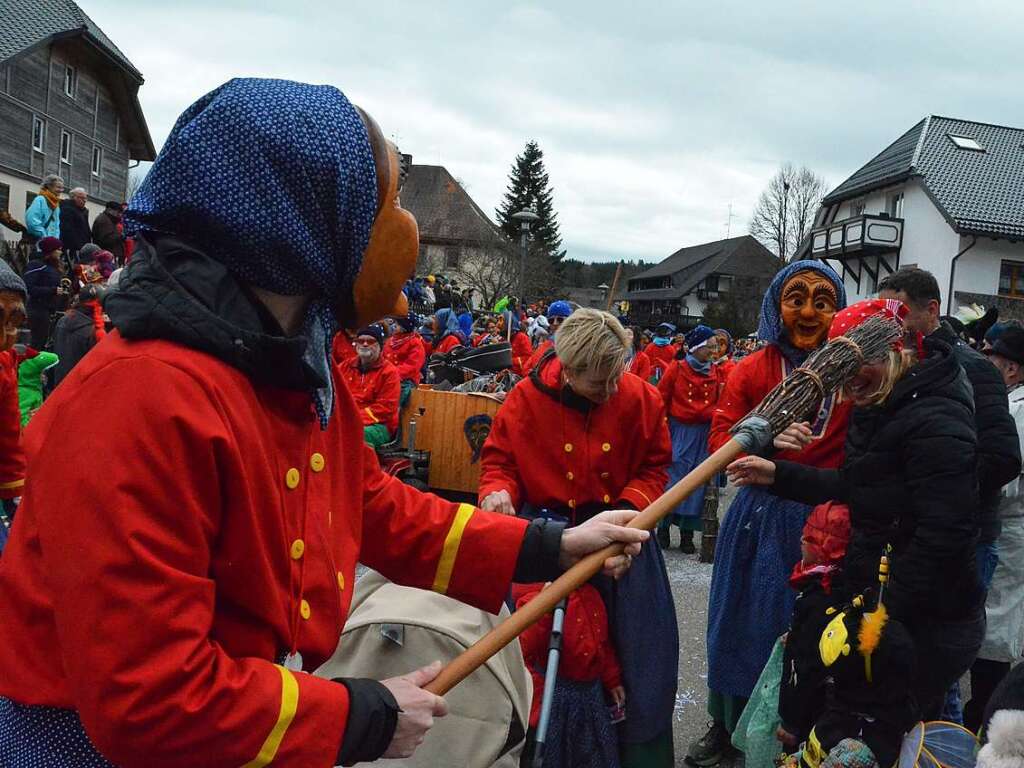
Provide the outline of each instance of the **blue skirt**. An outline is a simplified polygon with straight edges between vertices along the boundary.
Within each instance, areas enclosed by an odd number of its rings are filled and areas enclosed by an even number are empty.
[[[584,682],[570,681],[559,678],[556,682],[553,698],[550,725],[545,739],[544,768],[619,768],[618,745],[614,726],[604,699],[602,684],[599,680]]]
[[[674,604],[661,549],[652,539],[644,545],[639,556],[635,558],[629,571],[618,581],[599,576],[594,582],[601,593],[608,612],[610,633],[616,648],[622,670],[623,684],[627,694],[626,719],[619,727],[619,738],[622,743],[637,744],[649,741],[671,730],[677,689],[679,651],[678,628]]]
[[[672,448],[672,461],[668,470],[668,483],[666,490],[687,474],[708,457],[709,453],[708,442],[710,423],[685,424],[670,417],[669,426]],[[706,486],[702,486],[676,507],[672,513],[673,518],[699,518],[702,514]]]
[[[790,622],[797,592],[788,585],[788,578],[800,558],[802,529],[811,509],[808,505],[782,499],[762,489],[748,486],[740,489],[725,517],[719,532],[709,600],[707,639],[709,688],[719,693],[748,698],[770,656],[776,639],[785,632]]]
[[[40,706],[30,706],[18,704],[0,696],[0,765],[4,768],[116,768],[98,752],[89,739],[76,712],[72,710]]]

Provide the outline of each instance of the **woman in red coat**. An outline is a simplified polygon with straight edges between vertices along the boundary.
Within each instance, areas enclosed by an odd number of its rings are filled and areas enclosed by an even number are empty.
[[[393,312],[418,251],[415,222],[398,204],[399,158],[376,125],[334,88],[267,79],[235,79],[200,99],[179,120],[127,213],[140,247],[107,310],[116,329],[95,346],[35,415],[24,435],[29,477],[0,572],[0,765],[48,768],[172,768],[189,764],[318,768],[410,755],[446,704],[423,688],[439,669],[434,665],[391,680],[321,679],[310,673],[333,653],[349,612],[357,561],[398,580],[497,611],[512,579],[542,581],[610,538],[641,540],[639,533],[600,521],[570,532],[487,513],[420,493],[386,475],[362,440],[362,418],[329,359],[330,341],[342,319],[357,325]],[[104,471],[82,460],[100,448]],[[117,402],[117,419],[97,404]],[[209,188],[211,168],[217,169],[218,189]],[[283,226],[296,236],[281,240]]]
[[[520,322],[517,315],[511,311],[506,311],[500,316],[497,331],[502,340],[508,339],[511,345],[512,357],[512,372],[518,375],[524,375],[524,368],[534,351],[527,335],[521,331]],[[511,325],[511,332],[508,330]]]
[[[398,329],[385,341],[384,357],[397,368],[401,384],[400,406],[404,406],[411,392],[420,382],[427,355],[427,348],[423,338],[415,331],[419,319],[417,315],[411,313],[394,319]]]
[[[438,310],[435,314],[433,320],[434,345],[431,351],[432,354],[444,354],[459,346],[463,346],[468,342],[463,334],[459,324],[457,315],[448,307]]]
[[[652,375],[652,364],[650,359],[643,350],[642,334],[640,329],[634,326],[627,329],[627,336],[629,337],[631,345],[631,354],[627,362],[626,371],[636,376],[644,381],[649,381]]]
[[[718,369],[724,384],[728,379],[729,375],[736,366],[736,362],[732,359],[733,347],[733,340],[731,335],[726,329],[716,329],[714,333],[718,343],[718,348],[713,362]]]
[[[653,386],[623,372],[629,347],[625,330],[611,314],[583,307],[575,311],[557,331],[554,350],[546,354],[527,379],[512,389],[496,416],[481,455],[480,497],[483,508],[511,513],[561,517],[580,524],[601,509],[628,507],[644,508],[662,493],[667,477],[665,469],[671,456],[663,402]],[[678,634],[673,603],[660,548],[647,546],[627,577],[616,584],[599,584],[609,608],[613,639],[620,658],[630,712],[620,731],[624,765],[672,765],[672,725],[678,662]]]
[[[679,347],[673,343],[673,335],[677,328],[670,323],[662,323],[655,329],[655,333],[650,344],[643,350],[650,359],[652,364],[652,377],[655,384],[663,376],[668,367],[678,354]]]

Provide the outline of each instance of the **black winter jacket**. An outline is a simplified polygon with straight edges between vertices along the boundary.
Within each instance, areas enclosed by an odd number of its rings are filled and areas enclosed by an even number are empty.
[[[1021,469],[1020,444],[1015,424],[1009,413],[1006,387],[1000,374],[991,361],[960,340],[947,325],[943,325],[929,337],[946,343],[952,348],[953,356],[964,370],[974,393],[979,491],[980,542],[991,543],[996,541],[1000,533],[999,501],[1002,487],[1017,477]]]
[[[984,599],[977,572],[975,550],[978,537],[976,447],[972,391],[948,344],[931,338],[924,340],[927,357],[916,365],[897,383],[887,401],[878,407],[854,408],[847,434],[844,463],[839,469],[825,470],[784,461],[776,462],[775,494],[814,505],[833,499],[850,505],[851,537],[843,569],[845,588],[852,593],[877,585],[878,562],[887,544],[892,544],[890,585],[884,598],[892,615],[913,627],[919,619],[949,620],[976,617]]]
[[[58,385],[96,344],[96,332],[91,307],[76,307],[59,318],[54,330],[53,350],[59,359],[54,371],[54,386]]]
[[[40,259],[33,259],[27,263],[23,277],[28,294],[28,310],[31,315],[37,312],[54,312],[57,308],[57,292],[62,276],[61,271],[56,267]]]
[[[60,220],[60,237],[66,254],[73,258],[85,244],[92,242],[88,208],[79,208],[72,200],[62,200],[60,206],[61,213]]]

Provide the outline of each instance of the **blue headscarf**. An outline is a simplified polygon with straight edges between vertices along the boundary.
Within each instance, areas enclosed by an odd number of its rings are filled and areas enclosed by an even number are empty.
[[[713,329],[706,325],[700,324],[696,326],[685,335],[685,340],[688,348],[692,351],[697,349],[706,344],[708,340],[714,337],[715,333]]]
[[[334,404],[329,368],[330,342],[339,326],[331,305],[350,296],[367,246],[377,207],[376,168],[367,132],[355,108],[338,88],[278,80],[239,78],[228,82],[198,100],[179,117],[157,159],[126,211],[125,228],[128,234],[162,233],[177,236],[221,263],[243,281],[268,291],[285,295],[314,295],[302,334],[308,339],[306,360],[327,383],[314,398],[324,428]]]
[[[812,260],[802,260],[793,262],[778,272],[773,279],[763,299],[757,337],[769,343],[779,344],[783,339],[784,327],[782,323],[780,305],[782,288],[786,281],[795,274],[802,271],[814,271],[824,276],[832,283],[836,290],[838,301],[837,309],[845,308],[847,299],[843,281],[837,273],[823,262]]]
[[[464,337],[468,339],[472,335],[473,321],[473,315],[467,311],[458,315],[458,321],[460,330]]]
[[[434,314],[438,322],[439,331],[437,335],[437,342],[443,340],[446,336],[453,335],[460,339],[465,344],[466,338],[462,333],[458,318],[456,314],[448,307],[439,310]]]

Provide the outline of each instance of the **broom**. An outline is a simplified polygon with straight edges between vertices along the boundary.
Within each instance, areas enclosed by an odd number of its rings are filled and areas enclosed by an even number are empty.
[[[814,421],[825,397],[836,391],[866,363],[882,360],[903,332],[897,321],[880,314],[868,319],[815,352],[770,392],[754,410],[731,429],[732,438],[630,521],[628,527],[652,530],[662,518],[695,491],[703,486],[742,453],[762,453],[770,449],[775,437],[795,422]],[[447,665],[425,689],[435,694],[444,695],[470,674],[599,572],[607,559],[622,554],[623,544],[612,544],[583,558],[522,607]]]

